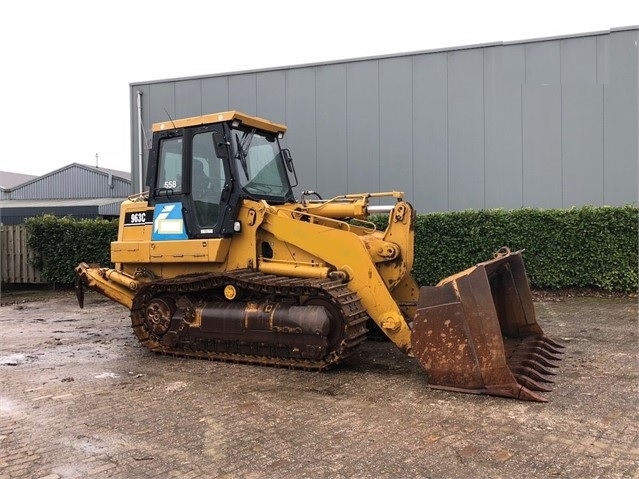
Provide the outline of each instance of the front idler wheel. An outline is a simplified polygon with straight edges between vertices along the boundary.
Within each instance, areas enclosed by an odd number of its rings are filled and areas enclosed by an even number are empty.
[[[170,329],[171,321],[176,310],[175,302],[170,298],[154,298],[148,304],[145,311],[145,325],[151,334],[157,338],[160,338]]]

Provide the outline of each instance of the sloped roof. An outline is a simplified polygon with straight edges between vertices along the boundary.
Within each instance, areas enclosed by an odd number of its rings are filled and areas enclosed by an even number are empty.
[[[57,174],[63,171],[75,168],[80,168],[106,176],[111,175],[122,179],[131,182],[131,173],[129,172],[98,167],[77,163],[69,164],[40,176],[34,177],[21,185],[36,181],[43,178]]]
[[[128,196],[131,192],[131,174],[128,172],[92,166],[76,163],[72,163],[40,176],[35,177],[10,189],[2,190],[3,199],[19,200],[32,199],[64,199],[87,198],[116,198]]]
[[[110,174],[117,177],[121,178],[125,180],[131,181],[131,172],[100,167],[77,163],[73,163],[64,168],[67,168],[73,166],[79,166],[101,174],[109,175]]]
[[[131,181],[131,172],[100,167],[77,163],[72,163],[39,176],[0,171],[0,188],[5,189],[12,189],[58,173],[62,171],[71,169],[77,167],[103,175],[107,176],[111,175],[122,179],[129,182]]]
[[[0,189],[9,189],[21,184],[29,181],[38,177],[36,175],[32,175],[16,173],[4,171],[0,171]]]

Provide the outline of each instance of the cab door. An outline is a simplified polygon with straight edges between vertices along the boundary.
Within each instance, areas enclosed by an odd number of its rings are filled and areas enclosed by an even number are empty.
[[[188,212],[188,224],[192,226],[192,236],[200,238],[221,233],[221,225],[225,211],[223,197],[226,188],[230,187],[228,180],[228,162],[218,156],[219,146],[216,150],[215,142],[222,136],[220,131],[222,125],[207,125],[191,131],[188,137],[191,162],[190,181],[190,193],[192,205]]]
[[[149,167],[147,181],[149,188],[149,205],[153,207],[153,222],[151,239],[155,241],[170,240],[180,240],[189,238],[188,229],[184,219],[187,210],[189,201],[188,195],[189,185],[184,181],[188,174],[185,159],[188,153],[185,148],[184,130],[179,129],[160,133],[154,137],[154,143],[149,160]]]
[[[233,225],[236,208],[228,205],[231,200],[237,202],[237,198],[231,199],[232,182],[230,177],[229,154],[224,132],[225,123],[218,123],[161,132],[154,138],[154,145],[150,156],[147,183],[150,187],[149,202],[154,208],[153,240],[171,240],[193,238],[215,238],[233,234]]]

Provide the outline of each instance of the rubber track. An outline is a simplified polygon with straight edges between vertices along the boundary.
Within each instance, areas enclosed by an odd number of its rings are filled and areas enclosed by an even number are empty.
[[[212,273],[168,279],[157,280],[142,287],[134,299],[131,311],[132,327],[140,343],[156,353],[184,357],[307,370],[325,370],[337,364],[353,353],[358,345],[365,341],[367,331],[366,324],[369,317],[361,304],[359,297],[340,281],[325,279],[305,279],[284,277],[264,274],[247,269],[221,273]],[[148,303],[152,298],[165,295],[177,296],[192,293],[201,294],[207,291],[221,288],[230,284],[242,290],[250,291],[253,298],[288,300],[298,301],[300,297],[317,297],[331,301],[341,313],[344,327],[343,335],[335,348],[320,360],[311,360],[272,356],[256,356],[239,353],[234,342],[224,343],[228,350],[224,352],[205,350],[194,350],[191,343],[188,348],[179,348],[169,349],[150,334],[144,323],[144,312]]]

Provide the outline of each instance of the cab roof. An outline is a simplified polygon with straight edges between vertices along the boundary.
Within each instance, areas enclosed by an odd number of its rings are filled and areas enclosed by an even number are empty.
[[[160,122],[152,125],[152,132],[197,126],[207,124],[223,122],[230,122],[237,120],[242,124],[271,132],[275,134],[282,134],[288,129],[285,125],[274,123],[262,118],[246,114],[238,111],[233,110],[222,112],[209,114],[198,116]]]

